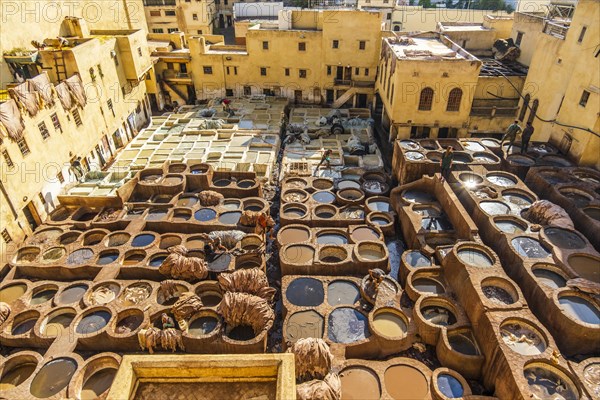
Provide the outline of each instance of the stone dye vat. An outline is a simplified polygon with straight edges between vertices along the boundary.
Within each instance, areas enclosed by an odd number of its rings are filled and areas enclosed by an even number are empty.
[[[600,336],[600,324],[596,317],[600,304],[589,300],[593,293],[587,292],[585,281],[593,285],[600,283],[600,256],[584,236],[577,231],[557,226],[545,226],[540,229],[512,209],[505,214],[491,215],[483,206],[488,201],[480,197],[475,190],[455,185],[458,194],[462,202],[473,217],[485,242],[490,244],[497,253],[508,275],[518,283],[529,305],[538,318],[550,331],[556,340],[561,351],[566,354],[594,354],[597,348],[596,344]],[[504,173],[503,177],[514,182],[510,189],[511,193],[517,192],[524,198],[534,199],[535,197],[517,177]],[[579,286],[583,291],[579,297],[571,298],[572,291],[567,282],[571,279],[583,279]],[[488,185],[488,192],[504,196],[506,192],[504,182]],[[452,180],[460,179],[459,175],[454,173]],[[486,179],[491,182],[489,178],[491,172],[486,174]],[[549,172],[543,169],[544,174]]]

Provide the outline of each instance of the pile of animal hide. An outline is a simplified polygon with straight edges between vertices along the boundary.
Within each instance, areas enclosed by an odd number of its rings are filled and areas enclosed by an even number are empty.
[[[275,317],[273,311],[266,300],[260,297],[245,293],[240,293],[226,292],[218,307],[218,312],[226,323],[231,328],[243,325],[251,326],[256,336],[257,335],[272,325]]]
[[[175,297],[179,297],[178,287],[177,282],[169,279],[167,280],[161,281],[160,286],[160,291],[163,295],[164,301],[167,301]]]
[[[535,224],[538,224],[543,226],[552,225],[558,226],[567,229],[574,229],[574,225],[573,222],[565,210],[561,207],[547,200],[537,200],[530,207],[522,212],[522,217]]]
[[[224,292],[239,292],[248,293],[262,298],[271,302],[276,292],[276,289],[270,287],[265,273],[258,268],[252,268],[250,269],[242,269],[229,273],[221,273],[218,278],[219,283]]]
[[[243,232],[238,230],[230,230],[226,231],[212,231],[205,236],[212,241],[218,241],[222,245],[230,250],[234,248],[247,234]]]
[[[168,250],[170,254],[163,262],[159,268],[159,272],[164,275],[177,279],[188,280],[198,280],[205,279],[208,275],[208,270],[206,262],[201,258],[187,256],[188,250],[182,245],[170,247]]]
[[[92,294],[90,298],[90,302],[94,305],[99,305],[106,304],[110,302],[116,298],[116,293],[107,286],[103,286],[96,289]]]
[[[174,353],[178,348],[184,351],[185,349],[182,340],[182,332],[173,328],[161,329],[154,327],[140,330],[138,334],[138,341],[142,350],[148,349],[149,353],[153,354],[155,348],[159,347],[165,350],[170,350]]]
[[[256,211],[244,210],[241,216],[239,221],[241,225],[246,226],[256,226],[257,221],[260,215],[265,215],[267,218],[267,226],[272,228],[275,224],[273,218],[262,211]]]
[[[124,300],[133,304],[138,304],[142,302],[150,296],[150,291],[148,287],[140,285],[131,285],[125,289],[122,296],[123,300]]]
[[[209,190],[205,190],[198,194],[198,198],[201,205],[206,207],[210,206],[214,206],[218,205],[223,201],[224,197],[223,195],[214,191]]]
[[[185,292],[180,295],[178,300],[174,304],[171,310],[179,326],[182,331],[187,331],[188,327],[188,321],[191,316],[200,311],[203,306],[201,299],[195,293],[191,292]]]
[[[304,382],[297,385],[297,398],[304,400],[316,399],[339,400],[341,397],[341,383],[337,374],[330,372],[333,360],[333,356],[330,351],[329,347],[323,339],[317,338],[303,338],[294,343],[288,351],[295,355],[295,364],[296,378],[298,382]]]
[[[5,322],[8,318],[11,312],[10,306],[6,303],[2,302],[0,302],[0,325]]]

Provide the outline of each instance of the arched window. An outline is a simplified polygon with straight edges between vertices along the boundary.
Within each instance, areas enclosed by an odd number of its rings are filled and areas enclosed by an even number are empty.
[[[400,31],[400,26],[399,25],[395,25],[393,30],[396,31]]]
[[[434,93],[433,89],[432,89],[428,87],[421,90],[420,99],[419,103],[418,110],[426,111],[431,110],[432,106]]]
[[[523,121],[525,117],[525,115],[527,111],[530,99],[530,95],[528,94],[526,94],[523,101],[523,104],[520,111],[518,120]]]
[[[538,99],[535,99],[533,102],[529,116],[526,122],[533,123],[534,120],[536,116],[537,110],[539,103]]]
[[[459,111],[463,92],[462,91],[462,90],[458,88],[455,88],[450,91],[448,99],[447,107],[446,111]]]

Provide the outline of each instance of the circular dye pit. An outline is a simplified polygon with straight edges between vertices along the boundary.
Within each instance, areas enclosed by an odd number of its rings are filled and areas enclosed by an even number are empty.
[[[472,161],[471,157],[467,154],[455,152],[454,154],[453,161],[454,164],[466,164],[471,162]]]
[[[512,245],[520,256],[530,258],[545,258],[550,256],[551,254],[539,241],[528,237],[518,237],[511,241]]]
[[[118,259],[119,255],[119,252],[115,251],[106,251],[108,252],[101,253],[97,261],[95,262],[99,265],[106,265],[114,262]]]
[[[539,282],[544,285],[550,288],[555,289],[561,288],[566,286],[567,279],[566,279],[561,275],[551,270],[543,268],[535,268],[532,272]]]
[[[216,255],[213,259],[208,261],[208,265],[207,266],[210,271],[216,272],[220,272],[224,271],[228,269],[232,259],[232,256],[228,253],[221,253]]]
[[[208,315],[194,319],[190,324],[188,329],[188,333],[193,336],[204,336],[209,334],[215,330],[218,326],[219,322],[216,316]]]
[[[513,186],[517,183],[515,179],[508,176],[497,174],[488,174],[486,177],[488,181],[495,185],[503,187],[509,187]]]
[[[295,219],[304,217],[306,215],[307,211],[305,207],[301,207],[297,205],[293,205],[295,206],[284,206],[283,212],[283,216],[290,219]]]
[[[367,201],[367,207],[372,211],[385,212],[389,212],[393,211],[391,204],[387,201],[381,200],[375,200],[371,201]]]
[[[232,328],[227,335],[230,339],[240,341],[247,341],[252,339],[256,336],[251,326],[247,325],[239,325]]]
[[[292,178],[285,181],[285,185],[289,186],[290,187],[301,188],[299,189],[305,188],[308,184],[308,182],[306,180],[298,178]]]
[[[425,157],[422,153],[414,151],[409,151],[405,153],[405,158],[412,161],[416,161],[423,160]]]
[[[90,249],[86,248],[82,248],[74,251],[68,256],[67,260],[67,264],[81,264],[87,262],[93,258],[94,254],[94,252]]]
[[[66,252],[65,248],[61,247],[54,247],[45,251],[42,256],[42,262],[45,263],[50,263],[55,262],[61,258],[66,254]]]
[[[510,207],[504,203],[496,201],[483,201],[479,203],[479,207],[485,212],[489,215],[501,215],[510,214]]]
[[[550,242],[554,245],[561,248],[566,249],[583,249],[586,245],[585,241],[575,232],[560,228],[551,227],[549,228],[545,228],[544,232]],[[600,264],[596,266],[600,268]]]
[[[367,241],[375,241],[379,240],[380,236],[378,232],[372,228],[366,227],[360,227],[353,230],[351,234],[351,237],[354,242]]]
[[[387,183],[372,179],[371,180],[367,179],[362,183],[361,188],[365,191],[371,194],[382,194],[388,191],[389,190],[389,186]]]
[[[231,184],[232,181],[228,179],[220,179],[213,182],[213,186],[218,187],[225,187]]]
[[[289,203],[290,202],[303,202],[308,198],[308,194],[303,190],[297,189],[292,189],[284,192],[282,196],[282,200]]]
[[[498,159],[492,155],[484,153],[475,153],[474,152],[473,157],[474,162],[479,163],[494,163],[498,161]]]
[[[559,193],[573,202],[575,206],[579,208],[587,206],[592,199],[592,197],[582,191],[577,190],[572,188],[559,188]]]
[[[74,243],[78,238],[79,238],[80,234],[79,232],[67,232],[60,237],[59,241],[61,245],[66,245]]]
[[[140,234],[133,238],[131,245],[134,247],[145,247],[149,245],[154,242],[155,238],[155,236],[151,234]]]
[[[206,221],[210,221],[216,218],[217,214],[215,210],[207,208],[202,208],[194,213],[194,218],[199,221],[205,222]]]
[[[482,251],[474,249],[465,248],[458,251],[458,258],[465,263],[472,266],[479,267],[484,267],[484,268],[493,266],[493,261],[487,254]]]
[[[523,224],[518,223],[512,220],[498,219],[494,221],[496,227],[505,233],[512,234],[516,234],[525,232],[526,228]]]
[[[167,216],[167,211],[165,210],[156,209],[154,210],[150,210],[146,217],[146,220],[160,220]]]
[[[316,217],[325,219],[329,219],[334,217],[337,211],[337,210],[334,206],[326,205],[320,205],[322,206],[317,206],[315,209],[315,213]]]
[[[459,176],[459,180],[468,188],[472,188],[482,183],[483,183],[483,178],[477,175],[470,173],[461,173]]]
[[[385,371],[384,380],[386,389],[390,396],[395,400],[405,400],[424,399],[428,397],[429,389],[427,380],[421,371],[409,365],[395,365],[390,367]]]
[[[407,251],[404,255],[406,261],[408,265],[414,268],[424,267],[428,267],[432,265],[431,260],[419,251]]]
[[[75,314],[71,312],[64,312],[66,313],[59,314],[49,317],[47,322],[41,329],[42,333],[48,337],[59,337],[67,333],[65,332],[69,327],[75,316]]]
[[[88,289],[88,285],[84,284],[78,284],[69,287],[62,291],[58,299],[58,304],[71,304],[80,301],[83,296]]]
[[[225,200],[223,204],[222,203],[222,207],[230,211],[235,211],[240,209],[241,205],[241,201],[235,200]]]
[[[587,216],[597,221],[600,221],[600,208],[596,207],[587,207],[582,210]]]
[[[519,211],[530,206],[533,202],[533,200],[527,196],[523,194],[517,193],[505,193],[503,194],[503,198],[510,203],[513,208]]]
[[[79,334],[90,334],[98,331],[105,327],[109,321],[111,317],[110,311],[99,310],[89,314],[85,315],[76,326],[76,332]]]
[[[324,299],[324,291],[322,282],[313,278],[298,278],[290,283],[286,291],[286,297],[289,302],[297,306],[317,306],[323,303]]]
[[[568,259],[568,263],[575,272],[581,277],[589,280],[596,283],[600,284],[600,259],[587,255],[582,255],[577,254],[575,255],[571,255]]]
[[[339,190],[346,189],[358,189],[361,187],[359,183],[355,181],[349,180],[342,180],[338,182],[338,188]]]
[[[363,219],[364,217],[364,211],[362,208],[354,207],[350,207],[343,209],[339,214],[341,218],[346,219]]]
[[[328,303],[330,306],[345,305],[354,305],[360,298],[360,292],[358,286],[349,281],[337,280],[332,282],[328,286],[327,291]]]
[[[120,246],[128,242],[131,236],[127,233],[123,232],[119,233],[115,233],[109,236],[107,241],[106,243],[107,247],[115,247]]]
[[[80,400],[92,400],[98,398],[108,391],[114,379],[117,372],[117,368],[106,368],[98,371],[91,375],[84,383],[80,395]]]
[[[363,367],[356,366],[344,369],[340,374],[341,387],[343,400],[378,400],[381,396],[381,389],[379,380],[377,374],[370,369]]]
[[[406,321],[395,311],[386,311],[384,309],[376,313],[376,314],[373,318],[373,330],[383,336],[390,338],[399,339],[405,336],[407,329]]]
[[[133,332],[142,324],[144,317],[140,311],[136,311],[135,313],[131,314],[119,319],[114,332],[121,335],[130,334]]]
[[[381,245],[377,244],[366,243],[362,243],[356,246],[356,250],[360,258],[371,261],[383,260],[386,256],[385,248]]]
[[[488,139],[485,139],[481,140],[481,143],[486,146],[492,148],[496,148],[500,147],[500,143],[494,140]]]
[[[576,296],[563,296],[558,299],[562,309],[566,314],[575,319],[592,325],[600,325],[600,312],[597,307],[582,297]]]
[[[131,251],[125,254],[123,261],[122,260],[122,265],[127,266],[134,265],[138,264],[144,260],[147,254],[143,251],[139,250],[137,251]]]
[[[22,296],[27,290],[27,285],[23,283],[20,283],[6,286],[0,290],[0,301],[9,304],[9,305]]]
[[[37,316],[32,318],[25,319],[25,320],[14,325],[10,333],[14,336],[21,335],[26,333],[32,330],[35,325],[37,321]]]
[[[407,150],[418,150],[419,148],[419,144],[411,140],[401,140],[399,143],[399,145],[403,148]]]
[[[96,305],[100,305],[107,304],[111,302],[116,298],[120,291],[120,286],[117,284],[112,282],[108,282],[97,286],[89,296],[88,300],[91,304]]]
[[[510,154],[506,159],[510,164],[522,166],[531,166],[535,165],[535,161],[536,160],[531,157],[525,155],[517,154]]]
[[[310,237],[310,232],[306,229],[302,228],[290,227],[285,227],[280,230],[279,235],[279,241],[280,245],[283,245],[293,243],[298,243],[308,241]]]
[[[413,287],[418,291],[422,293],[441,294],[445,293],[445,289],[443,285],[437,281],[433,279],[429,278],[417,278],[412,281]]]
[[[10,370],[4,371],[0,379],[0,391],[5,391],[10,390],[20,385],[28,379],[32,375],[35,370],[37,366],[34,362],[29,362],[25,363],[19,364]]]
[[[444,307],[438,306],[426,306],[421,309],[421,313],[426,320],[433,324],[441,326],[447,326],[455,324],[457,322],[456,318],[453,313]]]
[[[427,192],[419,190],[407,190],[402,193],[402,196],[406,201],[414,203],[431,203],[436,201],[435,196]]]
[[[579,396],[572,383],[569,379],[548,369],[537,366],[532,366],[524,370],[524,377],[526,378],[532,398],[559,400],[578,400]]]
[[[315,249],[312,247],[304,245],[291,245],[284,250],[284,254],[286,259],[290,262],[296,264],[303,264],[312,263],[315,253]]]
[[[148,264],[149,266],[158,268],[159,267],[160,267],[168,255],[166,254],[162,254],[154,256],[149,260]]]
[[[55,294],[57,293],[57,289],[51,288],[52,289],[47,289],[39,291],[33,295],[31,300],[30,303],[32,305],[36,305],[44,303],[54,298]],[[2,298],[1,295],[0,293],[0,298]]]
[[[334,310],[329,314],[328,323],[328,336],[331,341],[337,343],[351,343],[368,338],[370,334],[368,327],[368,318],[358,311],[351,308],[343,307]]]
[[[55,395],[66,388],[77,368],[77,362],[71,358],[61,357],[48,362],[41,368],[31,382],[30,393],[37,398],[47,398]]]
[[[312,337],[317,338],[322,338],[324,331],[324,319],[320,314],[313,310],[297,312],[291,315],[286,326],[286,332],[285,339],[293,343],[299,339]]]
[[[250,188],[255,185],[255,182],[252,180],[242,180],[237,182],[237,186],[240,188],[245,189]]]
[[[264,203],[260,201],[256,200],[245,200],[243,204],[243,209],[247,211],[251,211],[256,212],[262,211],[266,207]]]
[[[317,202],[319,203],[328,204],[333,204],[335,201],[335,195],[332,193],[328,191],[319,191],[312,194],[312,199]]]
[[[473,337],[471,331],[466,331],[468,332],[453,334],[448,336],[448,339],[450,346],[453,350],[465,355],[471,356],[475,356],[480,355],[480,352]]]
[[[485,296],[491,301],[499,305],[508,305],[512,304],[516,301],[510,293],[505,289],[498,286],[490,285],[482,286],[482,291]]]
[[[345,248],[336,246],[327,246],[320,249],[319,254],[319,261],[323,263],[339,263],[345,261],[348,256],[348,252]]]
[[[477,142],[471,141],[466,141],[462,143],[463,147],[467,150],[475,152],[485,151],[486,150],[484,146],[483,146]]]
[[[312,183],[313,188],[317,190],[327,190],[331,189],[335,186],[334,185],[332,181],[328,179],[314,179]]]
[[[226,225],[237,225],[241,217],[242,213],[243,212],[237,211],[232,211],[230,212],[226,212],[220,215],[219,218],[219,222]]]
[[[348,243],[348,239],[345,235],[341,233],[329,232],[325,232],[317,235],[317,239],[316,240],[317,244],[323,244],[342,245]]]
[[[349,202],[353,202],[354,204],[364,198],[364,196],[363,192],[359,189],[341,189],[337,193],[340,198]]]
[[[528,356],[537,355],[544,352],[547,346],[538,330],[525,323],[518,321],[509,321],[501,325],[500,330],[501,336],[504,343],[517,353]]]
[[[445,396],[448,398],[459,398],[463,397],[464,389],[462,385],[458,379],[453,376],[449,374],[439,374],[436,382],[438,390]]]

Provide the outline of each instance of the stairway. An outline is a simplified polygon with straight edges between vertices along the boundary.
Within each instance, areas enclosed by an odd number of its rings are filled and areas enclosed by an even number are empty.
[[[343,94],[337,99],[333,102],[332,107],[333,108],[339,108],[345,103],[349,100],[355,95],[357,91],[356,88],[352,87]]]
[[[184,100],[187,105],[188,102],[188,95],[176,87],[176,85],[170,83],[170,82],[163,80],[161,80],[160,83],[163,90],[166,90],[165,85],[171,90]]]

